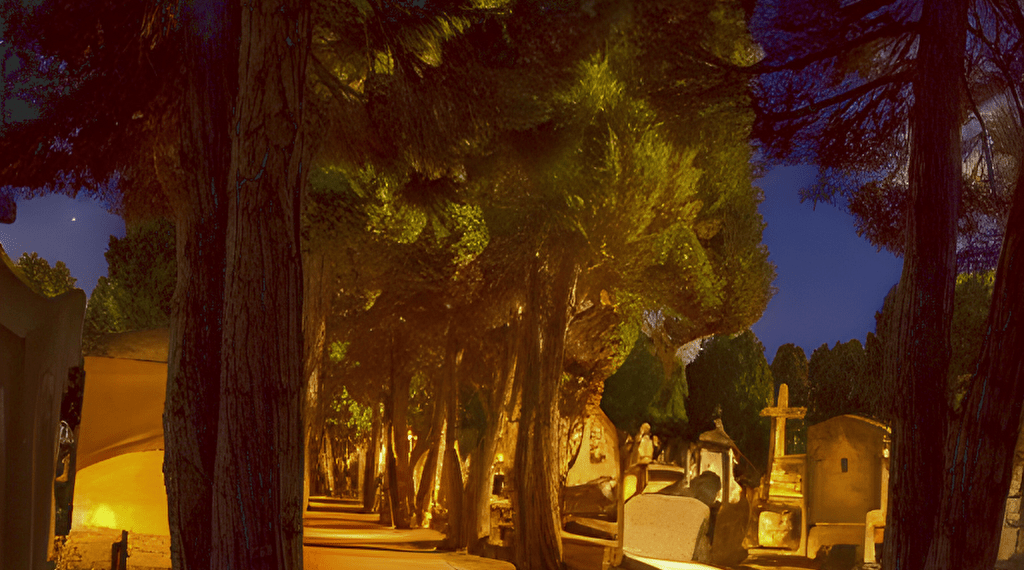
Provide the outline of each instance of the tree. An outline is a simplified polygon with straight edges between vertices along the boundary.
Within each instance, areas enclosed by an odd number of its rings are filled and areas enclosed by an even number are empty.
[[[779,347],[770,365],[774,384],[773,394],[776,398],[782,383],[787,384],[789,391],[789,405],[797,407],[807,407],[809,402],[810,385],[809,380],[809,364],[806,354],[803,349],[790,342]],[[809,420],[803,419],[786,419],[786,452],[799,454],[806,452],[806,428]]]
[[[119,204],[127,216],[166,215],[176,220],[178,260],[165,421],[165,481],[168,493],[173,562],[176,567],[301,567],[301,361],[300,316],[302,301],[297,222],[304,178],[300,167],[306,154],[302,107],[309,36],[309,7],[299,1],[247,8],[231,3],[151,3],[120,7],[100,2],[66,6],[53,2],[16,16],[10,23],[18,46],[33,46],[40,61],[67,62],[44,67],[68,96],[41,100],[44,120],[8,128],[3,144],[5,179],[37,190],[77,192],[76,174],[89,190]],[[102,182],[115,172],[122,175],[117,186]]]
[[[845,54],[884,36],[880,28],[872,29],[870,16],[881,14],[874,22],[915,25],[918,38],[911,36],[885,45],[883,52],[897,57],[870,59],[869,72],[879,63],[883,73],[871,73],[872,80],[858,80],[850,90],[843,80],[851,74],[839,73],[826,77],[846,93],[829,98],[829,93],[804,109],[803,116],[820,120],[819,109],[841,110],[835,117],[853,118],[856,124],[890,125],[876,131],[846,128],[842,139],[856,146],[855,161],[868,169],[887,163],[886,156],[897,156],[886,171],[906,174],[908,196],[905,214],[904,272],[896,297],[895,325],[884,333],[889,340],[883,365],[886,380],[893,383],[893,473],[884,564],[891,567],[927,568],[931,565],[991,566],[1000,534],[994,524],[1001,507],[976,495],[981,489],[944,480],[944,474],[956,475],[947,462],[953,458],[938,456],[933,451],[942,448],[951,422],[944,398],[935,396],[936,386],[945,387],[948,378],[949,332],[953,303],[958,205],[962,187],[961,120],[964,110],[963,79],[968,22],[968,2],[925,3],[922,10],[879,10],[872,4],[852,5],[847,11],[864,31],[851,42],[847,34],[835,34],[839,49],[831,52]],[[976,554],[968,554],[963,546],[947,546],[945,554],[930,551],[943,543],[933,537],[949,535],[949,527],[964,529],[950,511],[939,511],[948,500],[986,506],[971,515],[991,518],[984,540],[969,540]],[[913,98],[898,112],[899,98],[888,97],[889,106],[873,105],[858,97],[889,85],[889,95],[899,93],[906,78],[911,78]],[[1019,422],[1019,408],[1003,400],[997,403],[999,421]],[[864,132],[888,132],[888,144],[879,144]],[[999,446],[1003,476],[1012,447]],[[992,314],[1000,314],[1015,301],[1009,296],[1001,306],[994,305]],[[950,438],[971,432],[960,427],[950,430]],[[971,440],[955,439],[975,446],[984,430]],[[910,108],[908,130],[899,129]],[[1000,264],[1013,253],[1004,248]],[[1007,9],[1010,15],[1020,11],[1015,4]],[[898,56],[912,54],[913,61]]]
[[[661,386],[665,384],[665,372],[661,362],[654,354],[653,342],[645,335],[640,335],[626,358],[614,374],[606,380],[601,403],[601,407],[617,427],[626,433],[636,433],[643,422],[650,421],[649,409]]]
[[[135,223],[128,227],[125,238],[111,236],[106,254],[109,275],[100,278],[89,299],[83,333],[83,347],[87,352],[100,334],[165,327],[169,324],[175,278],[174,226],[166,219]]]
[[[31,286],[39,293],[48,297],[55,297],[73,289],[78,279],[71,276],[70,271],[63,261],[58,261],[51,267],[46,259],[42,258],[35,252],[31,253],[25,252],[15,261],[15,266]]]
[[[790,406],[806,406],[808,397],[809,365],[806,354],[802,348],[791,343],[787,343],[779,346],[770,366],[776,393],[781,383],[786,383],[789,389],[790,401]]]
[[[862,343],[855,338],[845,343],[837,343],[831,349],[825,343],[812,353],[808,369],[807,422],[814,424],[842,414],[854,414],[872,417],[880,417],[872,395],[878,394],[881,378],[870,374],[871,368],[868,355]]]
[[[957,276],[954,307],[951,328],[951,337],[952,349],[950,367],[950,388],[954,402],[954,407],[958,407],[957,402],[962,398],[970,379],[976,372],[986,334],[986,323],[988,312],[992,304],[995,275],[994,271],[961,274]]]
[[[658,85],[682,85],[681,77],[701,77],[698,64],[649,78],[648,87],[633,90],[637,53],[663,54],[676,37],[647,41],[642,29],[669,16],[679,21],[711,19],[711,3],[689,11],[644,4],[637,19],[626,18],[614,1],[596,6],[596,17],[580,6],[568,5],[545,11],[522,3],[506,14],[488,15],[483,33],[456,35],[444,48],[445,56],[466,66],[433,66],[422,59],[435,48],[405,54],[396,45],[385,66],[352,92],[323,81],[334,99],[360,106],[359,88],[368,95],[363,119],[375,126],[379,148],[397,148],[390,162],[345,157],[364,173],[368,161],[384,176],[397,176],[400,183],[385,191],[409,199],[416,195],[401,188],[424,190],[414,202],[429,212],[449,200],[481,207],[487,231],[486,247],[459,272],[470,287],[443,299],[455,316],[466,314],[461,307],[477,307],[491,331],[508,326],[515,380],[523,400],[514,480],[525,484],[517,493],[517,527],[537,530],[521,536],[516,561],[523,567],[548,567],[559,559],[556,462],[557,390],[568,363],[560,346],[603,290],[634,325],[644,309],[666,310],[674,342],[685,343],[705,333],[742,328],[759,315],[769,294],[771,270],[760,242],[761,223],[746,164],[749,151],[743,136],[746,113],[742,84],[728,84],[726,99],[668,112],[668,101],[655,96]],[[471,104],[497,97],[490,105],[510,112],[487,123],[488,106],[472,107],[470,117],[438,125],[429,117],[405,112],[406,107],[438,105],[437,117],[462,116],[443,101],[462,84],[472,88]],[[742,19],[731,9],[717,9],[730,46],[743,45]],[[453,282],[424,272],[435,296]],[[372,307],[389,307],[389,287],[381,286]],[[347,69],[337,54],[324,54],[325,67]],[[691,82],[676,101],[710,86]],[[481,38],[508,37],[482,53]],[[432,215],[415,214],[419,227],[433,228]],[[403,284],[420,275],[408,270],[394,274]],[[669,132],[658,119],[670,117],[678,132]],[[404,216],[398,207],[380,213]],[[700,144],[705,140],[723,141],[714,147]],[[372,156],[378,147],[369,145],[363,154]],[[416,243],[420,229],[406,238]],[[427,305],[418,299],[408,308]],[[614,42],[604,41],[610,28]]]
[[[713,420],[720,418],[729,434],[743,453],[750,457],[756,466],[763,470],[766,465],[770,426],[767,418],[760,416],[760,411],[772,404],[772,373],[765,357],[763,346],[751,330],[735,335],[720,335],[706,341],[699,355],[686,369],[686,376],[689,387],[689,395],[686,402],[690,418],[690,432],[693,437],[713,427]]]

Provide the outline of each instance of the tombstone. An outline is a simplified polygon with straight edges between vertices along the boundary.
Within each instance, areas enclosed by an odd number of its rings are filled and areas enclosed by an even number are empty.
[[[845,545],[856,546],[859,560],[864,554],[868,513],[882,508],[886,475],[888,427],[878,422],[854,415],[842,415],[808,427],[807,459],[807,506],[809,531],[806,550],[811,556],[822,546]]]
[[[574,486],[589,483],[605,477],[617,479],[619,467],[619,451],[616,428],[609,418],[599,408],[586,419],[581,440],[579,453],[575,462],[566,474],[565,486]]]
[[[715,498],[723,503],[737,503],[740,499],[741,491],[739,486],[734,479],[733,468],[735,457],[736,444],[726,432],[721,419],[714,419],[715,429],[704,432],[699,436],[697,464],[699,473],[710,471],[719,476],[721,487]]]
[[[708,470],[689,481],[681,480],[657,491],[656,494],[679,496],[696,498],[709,507],[713,507],[718,500],[722,486],[720,476],[715,472]]]
[[[696,498],[661,494],[641,494],[633,497],[624,505],[622,550],[626,557],[657,567],[657,561],[680,562],[698,561],[706,562],[710,554],[710,544],[707,536],[710,522],[710,507]],[[621,566],[625,567],[629,564],[624,561]]]
[[[82,372],[81,335],[86,303],[84,291],[74,290],[55,298],[47,298],[34,292],[14,271],[12,263],[0,247],[0,567],[35,570],[47,567],[47,559],[53,555],[55,526],[58,522],[54,491],[60,457],[63,500],[72,492],[74,464],[74,431],[69,422],[65,429],[63,450],[60,439],[61,410],[69,384],[79,383]],[[65,406],[71,414],[76,406],[69,402]]]
[[[775,458],[786,456],[785,443],[786,439],[785,434],[787,419],[803,419],[806,414],[806,407],[789,407],[788,385],[784,383],[780,385],[776,406],[763,409],[759,415],[771,418],[771,429],[772,435],[769,441],[769,460],[768,473],[772,474]],[[766,479],[766,484],[770,483],[771,478]]]
[[[751,514],[757,517],[756,545],[764,548],[779,549],[801,555],[807,555],[807,530],[806,519],[807,505],[805,493],[806,454],[787,455],[785,448],[785,423],[787,419],[802,419],[806,413],[806,408],[789,406],[787,384],[781,384],[776,405],[763,409],[759,415],[770,418],[772,435],[769,441],[769,462],[766,476],[762,480],[760,499]]]

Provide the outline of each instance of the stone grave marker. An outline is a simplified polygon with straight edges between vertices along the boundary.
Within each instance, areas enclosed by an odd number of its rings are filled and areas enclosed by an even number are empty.
[[[698,498],[660,494],[640,494],[631,499],[624,505],[623,538],[623,554],[635,558],[650,558],[669,561],[683,562],[695,560],[706,561],[711,549],[706,537],[710,518],[710,508]]]

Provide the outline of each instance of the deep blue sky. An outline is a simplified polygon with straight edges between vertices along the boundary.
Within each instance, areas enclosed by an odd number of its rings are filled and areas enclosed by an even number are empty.
[[[72,199],[58,195],[52,195],[28,200],[20,200],[17,205],[17,217],[15,223],[10,225],[0,224],[0,242],[11,259],[16,260],[25,252],[36,252],[53,266],[58,261],[63,261],[77,280],[76,285],[90,295],[99,277],[107,274],[107,265],[104,255],[111,235],[123,237],[125,233],[124,223],[120,217],[109,213],[96,201],[82,196]]]
[[[855,339],[863,341],[868,331],[874,330],[874,313],[880,309],[884,296],[899,278],[902,262],[887,252],[880,252],[855,234],[852,217],[832,206],[820,205],[814,210],[809,203],[800,204],[798,190],[813,181],[815,170],[811,167],[779,167],[755,183],[764,190],[765,201],[759,206],[767,224],[763,239],[777,268],[776,293],[760,321],[752,327],[764,345],[768,361],[772,360],[779,345],[791,342],[803,347],[808,357],[817,346]],[[37,252],[52,264],[61,259],[67,264],[79,287],[90,294],[99,277],[106,274],[105,253],[110,235],[124,236],[124,223],[120,218],[107,212],[98,202],[86,198],[70,199],[58,195],[19,202],[16,224],[0,226],[0,242],[13,260],[26,251]]]
[[[800,204],[798,191],[813,182],[816,172],[814,166],[776,167],[754,183],[764,191],[765,200],[759,208],[767,224],[763,239],[777,268],[776,295],[770,302],[762,318],[752,329],[764,345],[766,357],[771,362],[779,345],[791,342],[802,347],[809,358],[814,349],[827,342],[830,346],[856,338],[863,342],[867,333],[875,328],[874,315],[881,307],[886,293],[898,282],[902,268],[902,260],[885,251],[879,252],[865,240],[856,235],[852,216],[834,207],[820,204],[814,209],[809,202]]]

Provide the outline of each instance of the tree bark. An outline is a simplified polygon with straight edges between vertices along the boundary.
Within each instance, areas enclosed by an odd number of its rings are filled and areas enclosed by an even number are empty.
[[[377,494],[377,480],[378,474],[377,469],[380,447],[382,420],[379,403],[373,403],[371,435],[367,448],[365,465],[363,466],[364,474],[362,493],[363,511],[368,512],[373,512],[375,506]]]
[[[479,553],[478,544],[481,537],[486,535],[489,528],[490,502],[492,487],[492,476],[498,444],[508,425],[508,420],[513,414],[517,396],[515,392],[516,384],[513,380],[516,354],[515,328],[513,324],[509,329],[500,369],[496,371],[491,393],[488,403],[488,420],[485,433],[474,453],[467,479],[462,532],[463,544],[471,553]]]
[[[391,343],[391,366],[390,379],[391,383],[389,416],[391,429],[388,440],[389,448],[389,467],[389,490],[393,525],[397,528],[405,529],[411,527],[414,504],[413,481],[410,460],[407,419],[411,378],[404,354],[404,347],[400,348],[401,339],[392,334]]]
[[[961,176],[960,129],[960,106],[966,27],[966,3],[962,0],[938,0],[924,3],[914,89],[915,102],[911,120],[912,144],[909,167],[910,206],[905,261],[896,301],[898,322],[894,345],[889,345],[883,373],[894,388],[892,473],[883,567],[895,569],[924,568],[938,515],[938,497],[942,496],[942,454],[948,417],[947,392],[951,321],[956,271],[955,258],[956,224]]]
[[[326,256],[323,252],[312,253],[307,251],[303,256],[303,329],[304,343],[303,376],[306,380],[305,423],[304,427],[306,438],[305,445],[303,511],[308,507],[308,501],[315,475],[315,460],[319,455],[313,452],[320,447],[327,403],[323,397],[321,377],[323,357],[326,339],[327,286],[328,282]]]
[[[519,570],[555,569],[560,567],[562,546],[557,464],[558,448],[556,429],[558,422],[557,393],[563,366],[564,349],[570,302],[577,269],[566,252],[553,252],[543,263],[537,258],[531,263],[527,299],[524,311],[523,342],[517,375],[522,374],[522,411],[517,440],[514,474],[514,501],[513,518],[516,531],[514,543],[514,561]]]
[[[308,8],[297,0],[232,7],[240,12],[238,87],[231,141],[230,183],[226,188],[228,216],[218,435],[213,490],[211,568],[302,569],[302,508],[304,456],[304,398],[302,318],[303,285],[300,246],[300,216],[304,182],[303,102],[306,60],[311,38]]]
[[[449,327],[445,359],[444,382],[443,393],[446,418],[445,441],[445,449],[442,467],[441,482],[443,505],[447,511],[446,545],[454,549],[462,545],[462,523],[465,487],[463,482],[461,460],[456,445],[459,423],[458,412],[459,390],[457,375],[459,360],[452,327]]]
[[[419,524],[423,525],[431,508],[439,458],[439,450],[444,430],[445,419],[444,408],[440,399],[435,399],[431,416],[431,423],[430,430],[418,444],[417,448],[424,448],[427,455],[421,475],[420,482],[416,497],[416,505]],[[413,464],[418,463],[418,454],[414,451],[412,460]]]
[[[228,186],[232,150],[230,137],[231,111],[237,89],[237,13],[225,2],[186,6],[182,16],[185,29],[184,49],[195,65],[188,78],[180,113],[181,146],[170,145],[153,153],[162,185],[172,195],[176,217],[176,288],[173,296],[164,422],[164,472],[173,568],[184,570],[211,568],[212,505],[221,379],[221,343],[224,301],[224,270],[228,203],[222,194]],[[215,20],[220,25],[217,30],[204,29],[201,23]]]
[[[929,559],[928,568],[955,568],[967,570],[988,570],[995,566],[1001,537],[1002,517],[1011,481],[1015,445],[1020,432],[1022,403],[1024,399],[1024,328],[1021,323],[1024,312],[1024,247],[1024,169],[1020,169],[996,275],[986,337],[977,371],[962,406],[961,416],[950,431],[945,450],[945,475],[939,522]]]

